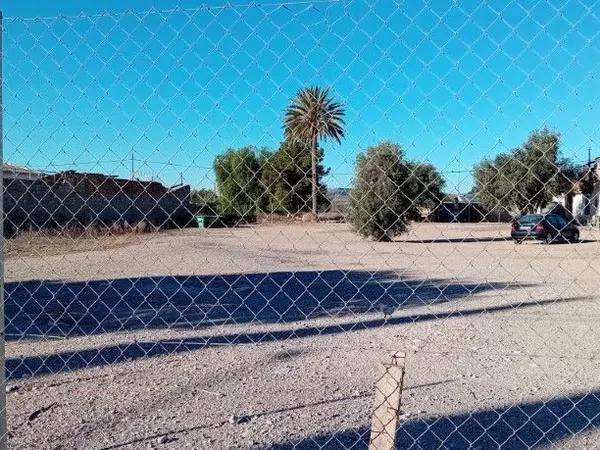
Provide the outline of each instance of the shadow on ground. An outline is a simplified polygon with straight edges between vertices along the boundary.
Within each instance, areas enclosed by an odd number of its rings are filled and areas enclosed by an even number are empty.
[[[205,276],[171,276],[87,281],[83,282],[37,281],[7,283],[5,287],[7,341],[37,337],[65,339],[104,333],[153,329],[203,330],[202,335],[189,338],[125,343],[45,355],[11,358],[6,361],[8,379],[68,371],[120,362],[145,357],[197,350],[214,345],[230,345],[277,341],[380,327],[497,312],[571,300],[567,299],[488,306],[468,309],[468,304],[461,304],[461,309],[452,312],[410,311],[411,307],[473,299],[474,294],[495,290],[506,291],[526,286],[521,284],[449,282],[445,280],[408,278],[389,271],[330,271],[284,272]],[[294,323],[293,327],[273,331],[256,330],[228,334],[222,327],[212,336],[209,332],[211,327],[227,324],[273,324]],[[309,319],[323,317],[352,318],[344,323],[318,326]],[[407,310],[400,316],[389,317],[396,310]],[[366,317],[366,313],[378,313]]]
[[[391,312],[397,309],[416,305],[420,306],[466,298],[481,292],[522,286],[503,283],[464,283],[435,279],[418,279],[403,277],[391,271],[353,271],[331,270],[203,276],[167,276],[85,281],[81,282],[49,281],[6,282],[5,291],[6,331],[8,341],[28,337],[52,337],[65,338],[121,331],[157,328],[205,328],[216,325],[254,323],[284,323],[328,316],[355,315],[379,311]]]
[[[429,244],[436,243],[470,243],[493,242],[507,242],[513,240],[509,237],[463,237],[461,238],[445,238],[423,239],[395,239],[394,242],[401,243]]]
[[[464,449],[469,448],[519,450],[542,448],[559,445],[576,434],[597,429],[600,425],[600,391],[589,392],[539,401],[521,403],[509,406],[451,415],[404,422],[397,431],[396,449],[403,450]],[[365,427],[332,434],[315,436],[298,441],[274,445],[268,450],[358,449],[366,449],[368,445],[369,429]]]
[[[394,242],[401,243],[426,244],[459,243],[474,243],[497,242],[509,242],[513,239],[509,237],[474,237],[452,238],[419,239],[395,239]],[[558,240],[551,245],[574,245],[592,243],[598,242],[596,240],[586,239],[582,239],[576,243]],[[543,244],[543,241],[528,240],[527,243],[534,243]]]
[[[45,355],[6,359],[6,373],[8,380],[12,379],[71,371],[80,369],[107,365],[144,358],[199,350],[216,345],[239,345],[283,341],[320,335],[327,335],[390,326],[481,315],[543,306],[547,304],[552,304],[587,299],[580,297],[556,299],[525,303],[515,303],[447,312],[407,315],[382,319],[370,319],[338,323],[334,325],[310,326],[290,329],[190,337],[181,339],[174,338],[154,341],[134,342]]]

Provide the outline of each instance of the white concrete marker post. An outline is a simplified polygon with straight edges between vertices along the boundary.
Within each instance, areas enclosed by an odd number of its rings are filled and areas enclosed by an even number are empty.
[[[405,366],[405,353],[399,352],[393,355],[391,364],[382,364],[378,369],[375,387],[375,396],[370,439],[369,446],[369,450],[395,450],[396,432],[401,403],[401,398]]]

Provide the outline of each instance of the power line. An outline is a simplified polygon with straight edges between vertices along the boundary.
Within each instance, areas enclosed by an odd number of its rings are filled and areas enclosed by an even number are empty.
[[[123,11],[106,11],[94,13],[83,13],[72,15],[38,16],[11,16],[3,18],[8,21],[41,21],[60,20],[93,19],[107,17],[125,17],[129,16],[138,17],[143,17],[151,15],[168,15],[176,13],[193,14],[203,11],[207,12],[231,9],[231,10],[257,8],[268,8],[287,9],[294,6],[305,6],[309,7],[318,4],[337,4],[345,2],[347,0],[291,0],[282,2],[273,2],[273,1],[262,3],[258,2],[235,4],[227,3],[215,5],[200,5],[196,7],[179,7],[167,9],[160,9],[154,8],[147,10],[135,11],[131,9]]]

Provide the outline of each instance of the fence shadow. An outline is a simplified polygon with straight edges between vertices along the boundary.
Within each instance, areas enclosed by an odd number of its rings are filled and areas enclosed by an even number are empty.
[[[5,283],[5,304],[7,340],[38,336],[63,338],[112,332],[154,328],[204,328],[221,324],[266,323],[281,323],[304,320],[324,316],[354,315],[378,311],[391,312],[399,308],[445,302],[467,297],[482,291],[504,289],[509,286],[505,283],[459,283],[436,279],[418,279],[403,277],[392,271],[352,271],[331,270],[202,276],[164,276],[70,282],[60,281],[34,281]]]
[[[395,239],[394,242],[399,243],[422,244],[434,244],[467,243],[503,242],[508,242],[512,241],[512,237],[509,236],[505,237],[475,237],[453,238],[414,239]],[[557,241],[552,243],[552,245],[573,245],[595,243],[599,241],[591,239],[581,239],[576,243],[565,241]],[[543,241],[529,240],[523,242],[543,244]]]
[[[583,297],[555,299],[526,303],[512,303],[487,307],[464,309],[452,312],[428,313],[398,316],[384,319],[369,319],[324,326],[312,326],[289,329],[189,337],[179,339],[175,338],[152,341],[134,342],[45,355],[15,358],[6,359],[6,375],[9,380],[32,376],[56,373],[112,364],[144,358],[199,350],[216,345],[238,345],[290,340],[320,335],[330,335],[353,331],[365,330],[374,328],[473,316],[534,307],[541,307],[547,304],[575,301],[581,301]]]
[[[429,244],[446,243],[471,243],[494,242],[507,242],[512,240],[510,236],[504,237],[497,237],[474,237],[452,238],[443,238],[421,239],[394,239],[394,242],[401,243]]]
[[[513,405],[458,414],[410,421],[401,424],[397,432],[396,449],[401,450],[420,450],[477,448],[488,449],[522,450],[555,446],[576,434],[597,429],[600,425],[600,391],[590,392],[537,401],[520,403]],[[271,446],[268,450],[315,450],[325,448],[333,450],[338,449],[366,449],[368,445],[369,430],[366,426],[333,434],[313,436],[300,441],[284,443]]]

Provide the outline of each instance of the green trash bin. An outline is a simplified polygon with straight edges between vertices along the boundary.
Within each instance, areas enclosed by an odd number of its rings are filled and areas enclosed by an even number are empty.
[[[218,216],[202,215],[197,215],[195,216],[194,216],[198,226],[198,228],[206,228],[218,226],[219,218]]]
[[[207,228],[209,224],[208,221],[208,216],[200,215],[198,215],[194,217],[197,223],[199,229],[200,228]]]

